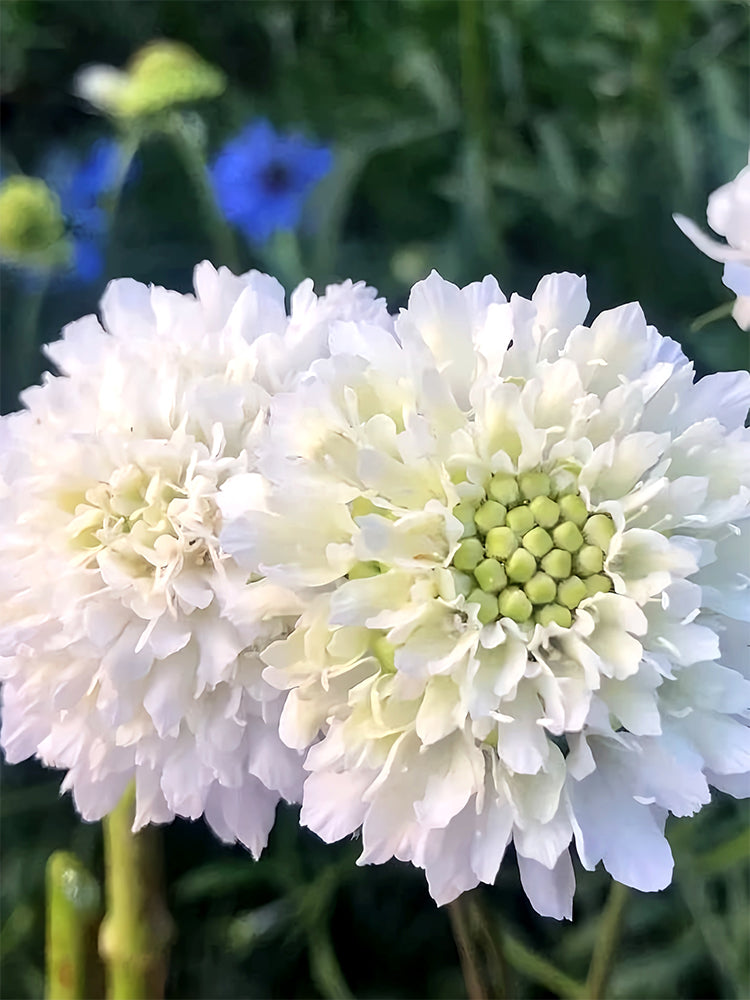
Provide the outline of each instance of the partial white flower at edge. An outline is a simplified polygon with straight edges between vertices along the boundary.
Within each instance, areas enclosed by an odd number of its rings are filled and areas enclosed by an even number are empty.
[[[735,179],[714,191],[709,198],[707,212],[708,225],[718,234],[725,237],[726,244],[709,237],[691,220],[681,215],[674,215],[674,220],[683,233],[705,254],[714,260],[724,263],[723,283],[738,296],[732,314],[738,325],[744,330],[750,329],[750,153],[748,165],[740,171]]]
[[[543,278],[530,301],[514,294],[508,303],[493,277],[461,290],[434,274],[416,286],[392,333],[369,323],[332,325],[329,358],[315,362],[294,391],[274,397],[258,467],[274,485],[261,512],[242,505],[242,476],[221,488],[222,543],[246,569],[307,597],[296,629],[263,651],[266,681],[287,694],[279,725],[286,745],[307,752],[301,820],[328,842],[362,831],[362,864],[398,858],[425,869],[432,896],[442,905],[477,883],[493,883],[509,843],[514,845],[524,889],[539,914],[570,918],[575,880],[569,850],[573,841],[585,869],[602,862],[616,880],[646,892],[665,888],[674,864],[664,832],[666,815],[691,816],[710,801],[709,783],[734,795],[750,795],[750,684],[745,676],[750,598],[747,558],[750,523],[750,434],[743,425],[750,400],[750,374],[715,374],[694,382],[694,369],[677,345],[647,324],[637,303],[612,309],[584,325],[589,307],[584,279],[565,273]]]
[[[308,280],[293,293],[288,318],[283,289],[274,278],[254,271],[238,277],[205,261],[195,269],[195,297],[123,279],[110,283],[101,302],[101,323],[92,315],[71,324],[45,352],[61,373],[22,393],[23,410],[0,420],[0,528],[4,537],[0,568],[0,677],[4,680],[1,743],[11,763],[36,755],[44,764],[68,770],[64,782],[84,819],[98,819],[112,809],[133,777],[136,785],[136,825],[204,815],[221,838],[242,841],[257,857],[266,842],[279,798],[298,801],[303,777],[300,754],[281,743],[277,731],[282,700],[262,676],[261,649],[291,629],[302,606],[300,596],[242,570],[221,546],[217,493],[236,476],[253,470],[255,441],[273,392],[292,386],[299,372],[326,347],[331,320],[367,317],[388,325],[384,304],[371,289],[347,282],[316,297]],[[263,485],[256,479],[249,503],[262,503]]]

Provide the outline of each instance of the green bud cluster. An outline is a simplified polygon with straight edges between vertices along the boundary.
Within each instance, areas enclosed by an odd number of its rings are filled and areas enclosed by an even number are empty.
[[[451,562],[456,591],[479,606],[478,618],[484,625],[505,616],[519,623],[557,624],[566,628],[572,624],[573,613],[582,600],[597,593],[612,591],[612,581],[604,572],[605,557],[615,530],[611,517],[603,513],[590,514],[582,498],[576,493],[558,494],[549,476],[539,471],[513,475],[498,472],[489,482],[485,496],[478,504],[464,501],[458,504],[453,512],[463,526],[462,538]]]

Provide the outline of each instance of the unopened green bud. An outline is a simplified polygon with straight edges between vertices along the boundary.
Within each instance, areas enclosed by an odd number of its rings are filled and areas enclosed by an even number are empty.
[[[544,528],[549,528],[554,526],[558,522],[560,515],[560,509],[558,504],[547,496],[540,495],[531,500],[529,506],[537,524]]]
[[[536,557],[540,558],[549,552],[553,547],[552,539],[548,533],[544,528],[537,526],[525,534],[522,541],[523,546]]]
[[[506,523],[517,535],[521,536],[535,526],[534,518],[530,509],[526,504],[512,509],[508,513],[506,517]]]
[[[498,614],[498,603],[497,598],[478,588],[470,593],[466,599],[467,603],[479,604],[479,610],[477,616],[479,621],[484,625],[488,624],[496,619]]]
[[[565,521],[553,529],[553,535],[554,543],[556,547],[572,553],[578,550],[582,545],[584,540],[578,527],[572,521]]]
[[[528,598],[520,588],[516,587],[508,587],[499,595],[498,604],[500,615],[511,619],[519,623],[527,621],[531,616],[533,609],[532,605]]]
[[[594,545],[583,545],[576,554],[574,562],[576,573],[581,576],[587,576],[600,573],[603,567],[604,554],[600,548]]]
[[[478,565],[474,571],[474,575],[482,590],[491,593],[499,593],[507,584],[507,577],[505,571],[500,563],[494,559],[486,559]]]
[[[474,585],[474,581],[470,575],[461,572],[455,569],[451,568],[451,575],[453,579],[456,594],[459,594],[465,597],[470,593]]]
[[[598,513],[593,515],[588,519],[583,528],[584,536],[587,542],[600,548],[606,553],[608,550],[610,541],[615,533],[615,526],[610,516],[602,513]]]
[[[612,582],[609,577],[603,574],[596,574],[588,577],[585,581],[587,596],[591,597],[598,593],[609,593],[613,588]]]
[[[504,473],[496,473],[491,480],[488,489],[491,498],[507,507],[511,504],[517,502],[520,497],[519,487],[515,477],[510,474]]]
[[[452,512],[455,517],[462,523],[463,529],[462,538],[472,537],[476,535],[476,528],[474,520],[475,508],[473,504],[466,502],[460,502],[454,508]]]
[[[539,496],[548,496],[551,491],[551,484],[550,477],[546,474],[542,472],[528,472],[523,474],[519,478],[519,484],[522,495],[528,500],[532,499]]]
[[[586,586],[582,580],[576,576],[572,576],[558,584],[557,597],[558,602],[570,609],[576,608],[581,601],[587,596]]]
[[[349,571],[348,576],[350,580],[362,579],[380,575],[381,571],[379,563],[374,561],[359,562],[354,564]]]
[[[41,179],[16,175],[8,178],[0,184],[0,254],[19,261],[31,257],[40,257],[64,236],[64,222],[59,202],[56,196]]]
[[[496,559],[507,559],[518,547],[518,541],[515,534],[510,527],[504,526],[493,528],[488,532],[485,543],[487,555]]]
[[[506,563],[506,571],[509,579],[517,583],[525,583],[531,579],[537,568],[536,559],[526,550],[519,547],[510,557]]]
[[[558,580],[567,578],[571,574],[572,564],[572,558],[569,552],[559,549],[554,549],[541,560],[542,569],[550,576]]]
[[[473,517],[477,528],[484,534],[494,527],[505,525],[506,507],[497,501],[489,500],[480,506]]]
[[[557,587],[555,581],[549,576],[542,572],[538,572],[524,585],[524,591],[534,605],[545,604],[554,601],[556,595]]]
[[[467,572],[473,571],[477,565],[481,562],[484,557],[484,548],[479,540],[475,538],[468,538],[460,542],[453,559],[453,565],[458,569]]]
[[[396,671],[395,662],[395,647],[387,640],[385,636],[380,636],[372,642],[372,650],[374,655],[380,663],[384,672],[392,673]]]
[[[569,609],[559,604],[547,604],[535,612],[535,621],[541,625],[546,627],[553,623],[565,628],[569,628],[572,623],[572,616]]]
[[[588,511],[586,505],[580,496],[569,494],[559,498],[558,503],[560,508],[561,516],[566,520],[571,522],[580,528],[585,523],[588,516]]]

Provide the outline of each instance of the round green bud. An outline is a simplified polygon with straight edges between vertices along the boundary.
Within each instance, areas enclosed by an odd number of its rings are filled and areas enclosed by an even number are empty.
[[[479,621],[484,625],[488,624],[496,619],[498,615],[498,603],[497,598],[478,588],[470,593],[466,599],[467,603],[474,603],[479,605],[479,610],[477,616]]]
[[[576,608],[581,601],[587,596],[586,586],[582,580],[576,576],[572,576],[567,579],[559,583],[557,590],[557,599],[559,603],[570,609]]]
[[[541,496],[549,496],[551,489],[551,482],[550,478],[546,473],[540,472],[529,472],[522,474],[519,478],[519,484],[522,495],[528,500]]]
[[[486,534],[494,527],[505,525],[506,507],[497,501],[489,500],[481,505],[474,515],[474,520],[476,527],[482,534]]]
[[[558,580],[565,579],[571,574],[572,566],[572,559],[570,553],[560,549],[554,549],[541,560],[542,569],[550,576]]]
[[[587,596],[591,597],[598,593],[608,593],[614,588],[611,579],[604,574],[596,574],[588,577],[585,581]]]
[[[507,559],[518,547],[518,541],[514,533],[509,526],[501,526],[490,529],[487,534],[485,542],[486,551],[488,556],[497,559]]]
[[[484,557],[484,548],[479,540],[475,538],[468,538],[460,542],[453,559],[453,565],[458,569],[467,572],[473,571],[477,565],[481,562]]]
[[[537,524],[544,528],[549,528],[554,526],[558,522],[560,515],[560,509],[558,504],[547,496],[540,495],[532,499],[529,505],[531,511]]]
[[[354,564],[349,571],[348,576],[349,580],[363,579],[380,575],[381,571],[380,564],[374,561],[367,561],[365,562],[359,562]]]
[[[608,550],[610,541],[615,533],[615,526],[610,516],[602,513],[597,513],[588,518],[583,529],[584,536],[587,542],[598,547],[606,553]]]
[[[572,623],[572,616],[569,609],[559,604],[554,603],[545,606],[536,610],[534,617],[536,622],[541,625],[546,627],[553,623],[565,628],[569,628]]]
[[[574,563],[576,573],[581,576],[588,576],[600,573],[603,567],[604,554],[601,549],[596,546],[586,544],[581,547],[575,555]]]
[[[486,559],[478,565],[474,571],[474,577],[483,591],[498,594],[507,584],[507,577],[502,565],[496,559]]]
[[[557,548],[565,550],[572,553],[578,550],[582,545],[584,540],[578,527],[572,521],[566,521],[556,526],[553,530],[553,535],[554,543]]]
[[[511,619],[519,623],[527,621],[531,616],[533,610],[531,602],[520,588],[511,586],[506,588],[500,595],[498,600],[498,604],[500,615]]]
[[[488,491],[491,498],[507,507],[511,504],[517,502],[520,497],[520,493],[517,481],[514,476],[506,473],[497,473],[492,478],[489,484]]]
[[[41,179],[16,175],[8,178],[0,184],[0,253],[10,258],[18,260],[43,254],[64,236],[64,222],[58,198]]]
[[[472,537],[476,535],[476,528],[474,519],[476,510],[475,506],[468,502],[460,502],[454,508],[452,512],[455,517],[462,523],[463,529],[462,538]]]
[[[372,643],[372,650],[373,654],[379,661],[384,672],[391,673],[396,672],[395,661],[395,647],[387,640],[385,636],[378,636]]]
[[[519,548],[512,554],[506,562],[506,571],[508,578],[514,582],[523,584],[530,580],[536,571],[537,567],[536,559],[525,549]]]
[[[459,594],[465,597],[470,593],[474,586],[474,582],[471,576],[455,569],[451,568],[450,572],[452,577],[456,594]]]
[[[547,554],[553,547],[552,539],[548,533],[544,528],[537,526],[525,534],[522,541],[523,546],[536,557],[540,558]]]
[[[588,515],[588,511],[584,502],[579,495],[569,494],[559,498],[558,502],[562,518],[573,523],[580,528],[586,522]]]
[[[521,536],[530,530],[535,526],[534,517],[528,505],[523,505],[508,511],[506,518],[506,523],[517,535]]]
[[[542,572],[538,572],[524,585],[524,591],[533,604],[537,605],[544,604],[554,601],[557,589],[555,581],[549,576]]]

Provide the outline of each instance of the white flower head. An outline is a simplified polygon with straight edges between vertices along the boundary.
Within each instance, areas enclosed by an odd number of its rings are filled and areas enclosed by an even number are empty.
[[[274,390],[290,386],[327,339],[326,322],[362,313],[389,322],[382,302],[362,286],[333,287],[319,300],[305,284],[306,311],[287,317],[283,289],[273,278],[255,271],[238,277],[205,261],[195,270],[195,297],[123,279],[110,283],[101,303],[102,324],[92,315],[70,325],[46,351],[61,373],[22,394],[25,410],[1,419],[0,521],[4,539],[0,585],[0,674],[3,684],[2,746],[11,762],[36,754],[45,764],[67,769],[66,781],[84,818],[97,819],[111,810],[132,778],[136,784],[136,825],[204,814],[221,838],[242,841],[256,856],[265,844],[279,797],[298,799],[303,771],[299,754],[279,741],[277,727],[281,704],[278,693],[262,679],[261,649],[292,627],[301,608],[300,596],[242,570],[220,545],[219,490],[240,482],[243,506],[262,505],[264,485],[255,471],[254,444]]]
[[[700,250],[712,259],[724,263],[723,283],[738,297],[732,312],[736,322],[744,330],[750,329],[750,153],[747,165],[739,172],[735,179],[719,188],[710,195],[707,210],[707,221],[712,230],[727,240],[725,244],[709,237],[691,220],[681,215],[673,216],[676,224]]]
[[[672,859],[663,831],[666,814],[691,815],[709,801],[708,781],[737,795],[750,770],[750,683],[739,674],[742,621],[750,617],[745,543],[750,522],[750,437],[743,424],[750,393],[747,373],[712,375],[698,382],[680,347],[648,326],[637,303],[612,310],[583,325],[589,308],[584,280],[568,273],[545,276],[530,299],[504,297],[493,278],[460,290],[434,273],[415,287],[391,334],[369,323],[339,323],[330,328],[330,358],[315,362],[293,392],[275,396],[259,466],[274,485],[264,511],[242,510],[231,490],[219,502],[224,514],[222,542],[241,564],[281,587],[308,595],[297,627],[262,652],[266,680],[287,693],[279,729],[287,746],[307,751],[302,821],[329,842],[362,828],[362,864],[404,859],[425,869],[432,895],[441,905],[480,882],[493,882],[508,844],[513,841],[525,891],[540,914],[569,918],[575,882],[568,849],[573,839],[586,869],[602,862],[615,879],[643,890],[662,889],[671,879]]]

